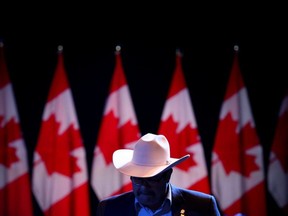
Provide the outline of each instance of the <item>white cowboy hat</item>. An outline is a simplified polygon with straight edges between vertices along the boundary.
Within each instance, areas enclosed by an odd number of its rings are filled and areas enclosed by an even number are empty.
[[[157,135],[149,133],[140,138],[135,145],[134,150],[130,149],[122,149],[116,150],[113,154],[113,163],[116,169],[120,171],[120,172],[129,176],[140,177],[151,177],[156,175],[176,165],[190,157],[190,155],[188,154],[180,158],[170,158],[170,147],[168,141],[164,135]]]

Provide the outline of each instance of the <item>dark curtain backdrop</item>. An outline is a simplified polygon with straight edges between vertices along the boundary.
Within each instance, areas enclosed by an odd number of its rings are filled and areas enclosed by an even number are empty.
[[[149,132],[157,133],[163,107],[168,91],[175,62],[175,51],[179,48],[183,54],[183,69],[190,94],[204,149],[208,168],[210,173],[210,159],[221,106],[226,88],[234,54],[233,45],[239,45],[239,61],[242,74],[247,90],[258,134],[264,150],[264,162],[267,169],[268,157],[273,137],[281,100],[287,87],[287,37],[284,41],[283,28],[276,22],[270,22],[269,18],[248,20],[242,23],[238,22],[233,24],[233,16],[217,20],[212,17],[203,22],[201,15],[202,24],[197,22],[189,16],[185,17],[185,25],[181,19],[175,20],[173,16],[169,19],[149,20],[142,19],[140,23],[132,17],[119,19],[123,14],[119,13],[110,20],[105,15],[99,20],[91,16],[90,20],[81,19],[78,13],[72,18],[71,14],[67,17],[62,16],[59,20],[56,15],[51,23],[49,19],[37,19],[37,15],[25,20],[21,16],[14,21],[10,15],[3,18],[5,24],[0,33],[4,44],[7,64],[14,90],[24,138],[28,150],[30,167],[32,172],[33,151],[37,142],[43,110],[45,106],[57,59],[57,45],[63,45],[64,59],[66,69],[86,150],[89,174],[91,170],[93,152],[114,67],[114,53],[116,45],[121,45],[122,62],[134,105],[140,129],[143,134]],[[269,215],[280,215],[279,211],[269,194],[267,193]],[[93,214],[98,202],[97,198],[91,188],[91,205]],[[37,215],[41,215],[38,207],[35,202],[35,211]]]

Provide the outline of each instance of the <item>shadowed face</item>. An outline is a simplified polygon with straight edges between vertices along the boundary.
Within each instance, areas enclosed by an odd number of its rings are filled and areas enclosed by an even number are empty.
[[[142,205],[147,207],[151,209],[151,210],[155,210],[160,207],[167,194],[168,184],[171,176],[172,170],[173,169],[171,169],[152,177],[146,178],[130,177],[133,184],[133,191],[135,196]]]

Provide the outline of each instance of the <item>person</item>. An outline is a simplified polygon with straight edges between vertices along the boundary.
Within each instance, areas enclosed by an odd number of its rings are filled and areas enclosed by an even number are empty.
[[[220,214],[215,197],[212,195],[193,190],[184,189],[171,184],[170,179],[174,167],[191,156],[188,154],[180,158],[176,158],[170,157],[170,147],[167,138],[163,135],[159,135],[147,133],[138,140],[135,144],[134,149],[119,149],[114,152],[112,157],[115,168],[122,173],[129,176],[132,182],[132,186],[133,190],[117,195],[106,198],[99,201],[96,212],[96,216],[144,216],[148,215],[163,216],[185,215],[210,216],[220,216]]]

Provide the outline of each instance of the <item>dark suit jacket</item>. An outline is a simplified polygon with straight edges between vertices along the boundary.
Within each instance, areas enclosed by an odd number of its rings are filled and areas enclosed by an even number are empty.
[[[182,215],[189,216],[220,216],[219,210],[218,210],[215,198],[213,196],[203,193],[195,191],[179,188],[171,185],[172,193],[172,216],[180,216],[180,212],[183,208],[186,212]],[[135,206],[134,205],[135,197],[132,191],[126,193],[108,198],[100,201],[97,209],[97,216],[136,216]]]

